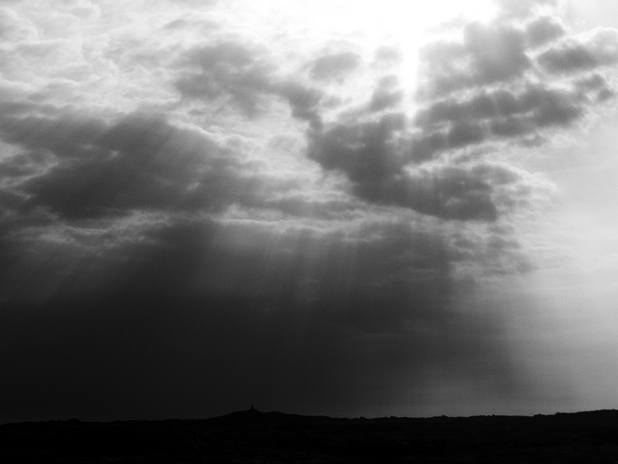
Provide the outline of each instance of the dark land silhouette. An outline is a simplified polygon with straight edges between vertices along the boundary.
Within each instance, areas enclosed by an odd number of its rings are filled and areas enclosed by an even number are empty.
[[[7,463],[192,463],[215,462],[255,463],[390,462],[435,463],[618,463],[618,412],[614,410],[565,414],[525,416],[482,416],[466,418],[408,418],[348,419],[287,414],[276,412],[261,412],[253,408],[206,420],[83,422],[76,420],[7,424],[0,426],[0,460]]]

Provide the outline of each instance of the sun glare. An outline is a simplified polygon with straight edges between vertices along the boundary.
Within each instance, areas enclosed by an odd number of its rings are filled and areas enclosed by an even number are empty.
[[[487,21],[495,15],[496,5],[492,0],[474,0],[463,2],[456,0],[435,0],[424,2],[414,2],[407,0],[314,0],[310,2],[283,0],[276,0],[269,3],[272,9],[292,17],[298,22],[308,22],[321,31],[354,30],[358,33],[368,36],[393,36],[403,38],[424,33],[438,25],[453,19],[463,17],[469,20]]]
[[[495,0],[471,0],[464,2],[457,0],[433,0],[425,2],[417,2],[406,0],[272,0],[263,3],[250,0],[239,0],[241,4],[237,10],[243,12],[242,18],[234,18],[235,23],[256,37],[277,43],[281,37],[286,37],[286,49],[293,48],[296,54],[304,56],[330,48],[346,48],[346,44],[354,44],[354,52],[365,52],[369,62],[377,48],[386,44],[391,45],[399,51],[402,59],[398,74],[409,90],[415,88],[418,71],[418,53],[423,44],[440,31],[441,25],[460,19],[483,22],[491,20],[496,14]]]

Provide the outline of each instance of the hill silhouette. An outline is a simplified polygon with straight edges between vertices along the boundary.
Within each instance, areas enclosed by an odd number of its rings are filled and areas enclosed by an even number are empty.
[[[186,463],[209,462],[264,463],[293,462],[304,463],[343,462],[486,463],[614,463],[618,462],[618,412],[613,410],[564,414],[528,416],[483,416],[464,418],[437,417],[431,418],[405,418],[351,419],[296,415],[277,412],[262,412],[252,409],[205,420],[130,421],[110,422],[82,422],[78,420],[9,424],[0,426],[0,458],[2,462],[37,463],[144,463],[161,462]]]

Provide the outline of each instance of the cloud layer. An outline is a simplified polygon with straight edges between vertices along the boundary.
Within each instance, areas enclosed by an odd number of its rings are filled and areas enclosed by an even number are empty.
[[[265,407],[343,414],[430,411],[446,384],[469,395],[477,406],[487,398],[515,401],[527,387],[522,373],[511,363],[499,315],[466,310],[477,283],[496,276],[529,272],[539,265],[517,232],[546,211],[556,190],[550,181],[524,159],[582,123],[613,98],[612,71],[618,45],[616,31],[603,29],[574,35],[557,15],[552,2],[499,2],[497,17],[485,22],[456,20],[429,36],[419,53],[417,84],[403,71],[412,60],[394,44],[331,39],[309,40],[301,27],[278,28],[277,18],[245,17],[224,2],[134,2],[120,9],[109,1],[23,2],[0,2],[0,305],[0,339],[9,382],[0,389],[4,419],[70,416],[117,417],[206,415],[253,402]],[[472,376],[486,387],[482,392],[470,385]],[[9,363],[9,353],[19,353],[19,363]]]

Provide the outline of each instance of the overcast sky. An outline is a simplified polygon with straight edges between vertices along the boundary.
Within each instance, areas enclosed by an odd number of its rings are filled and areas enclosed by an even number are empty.
[[[0,0],[0,421],[77,417],[88,419],[207,417],[254,405],[266,410],[351,416],[530,413],[616,408],[618,364],[618,183],[616,87],[618,83],[618,6],[615,1],[488,0],[412,2],[405,0]]]

